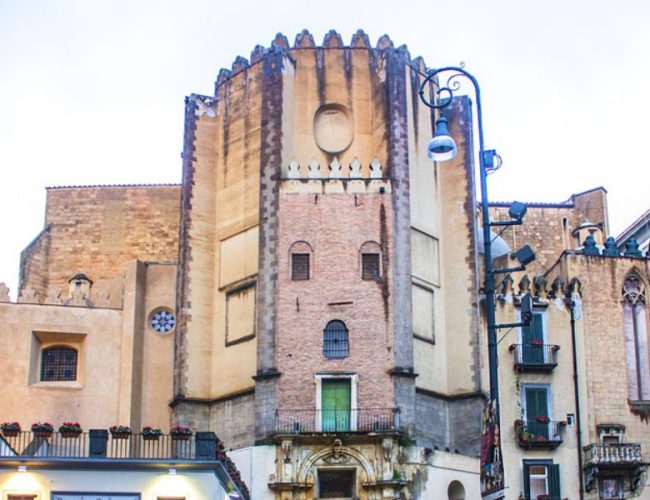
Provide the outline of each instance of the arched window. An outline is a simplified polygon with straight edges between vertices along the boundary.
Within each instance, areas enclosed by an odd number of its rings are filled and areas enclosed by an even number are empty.
[[[311,246],[306,241],[299,241],[292,244],[289,251],[290,255],[290,272],[291,280],[295,281],[308,280],[312,277],[311,262],[313,252]]]
[[[622,292],[623,298],[623,311],[624,329],[628,374],[628,396],[631,401],[650,400],[650,365],[648,355],[648,338],[646,324],[646,307],[647,299],[646,288],[639,276],[631,272],[625,279]]]
[[[382,275],[381,262],[381,247],[375,242],[370,241],[363,244],[360,249],[361,276],[363,280],[369,280],[376,281],[380,279]]]
[[[465,500],[466,496],[465,493],[465,489],[462,483],[456,480],[454,480],[449,484],[448,489],[448,500]]]
[[[327,325],[324,331],[323,353],[326,358],[331,359],[342,359],[349,356],[349,346],[348,331],[344,323],[339,320],[332,320]]]
[[[62,346],[56,346],[43,349],[41,355],[41,366],[40,381],[75,381],[77,378],[77,369],[78,351],[73,348]]]

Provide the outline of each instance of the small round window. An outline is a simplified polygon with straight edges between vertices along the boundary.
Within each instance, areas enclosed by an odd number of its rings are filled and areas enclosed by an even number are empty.
[[[167,333],[174,329],[176,322],[174,315],[167,309],[161,308],[153,311],[150,317],[150,325],[152,329],[156,332],[161,333]]]

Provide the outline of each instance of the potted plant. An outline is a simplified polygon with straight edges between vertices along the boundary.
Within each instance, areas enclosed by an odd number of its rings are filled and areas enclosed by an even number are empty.
[[[157,428],[153,428],[149,426],[145,426],[144,428],[143,426],[141,433],[143,440],[153,440],[157,441],[162,434],[162,433],[161,429]]]
[[[31,429],[35,437],[41,437],[48,438],[52,435],[54,428],[52,424],[48,422],[37,422],[31,425]]]
[[[65,422],[59,427],[58,431],[63,438],[76,438],[81,434],[82,430],[81,425],[77,422]]]
[[[110,426],[109,430],[113,439],[129,439],[131,435],[132,431],[130,427],[120,425]]]
[[[535,418],[538,423],[548,424],[550,422],[550,418],[547,416],[538,416]]]
[[[173,440],[188,440],[192,434],[192,431],[187,427],[179,426],[175,426],[170,430],[170,434]]]
[[[536,347],[542,347],[543,345],[543,340],[539,339],[533,339],[532,341],[532,345]]]
[[[5,422],[0,425],[0,429],[2,430],[2,434],[6,437],[16,437],[21,430],[20,424],[17,422]]]

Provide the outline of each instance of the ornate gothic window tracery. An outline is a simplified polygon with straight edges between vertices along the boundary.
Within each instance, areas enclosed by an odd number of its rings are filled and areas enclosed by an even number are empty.
[[[628,374],[628,397],[630,401],[642,401],[650,400],[650,364],[648,348],[648,338],[646,322],[646,314],[647,294],[645,285],[638,275],[632,271],[625,279],[622,291],[623,301],[623,316],[626,354]]]

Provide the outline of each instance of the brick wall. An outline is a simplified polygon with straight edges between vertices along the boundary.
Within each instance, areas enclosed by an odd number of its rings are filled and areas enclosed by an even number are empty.
[[[358,407],[390,408],[394,407],[393,384],[388,371],[393,368],[392,299],[384,295],[384,286],[391,290],[392,249],[388,245],[388,258],[383,259],[384,267],[382,281],[365,281],[361,279],[359,250],[366,241],[391,241],[391,197],[383,194],[331,194],[294,193],[280,195],[278,242],[277,363],[282,376],[279,380],[279,406],[285,408],[315,409],[315,388],[314,373],[319,372],[354,372],[358,374]],[[327,323],[335,319],[343,321],[349,330],[350,356],[344,359],[326,359],[323,354],[323,331]],[[289,247],[296,241],[307,241],[313,250],[312,279],[305,281],[291,281]]]
[[[25,253],[22,267],[25,271],[21,277],[20,290],[30,287],[45,295],[54,288],[67,293],[69,279],[76,273],[84,273],[93,280],[97,289],[123,271],[126,262],[135,259],[146,261],[176,261],[178,252],[178,231],[180,187],[176,185],[156,185],[152,186],[105,186],[48,188],[47,196],[46,224],[49,228],[49,245],[46,262],[36,263],[43,260],[42,252]]]

